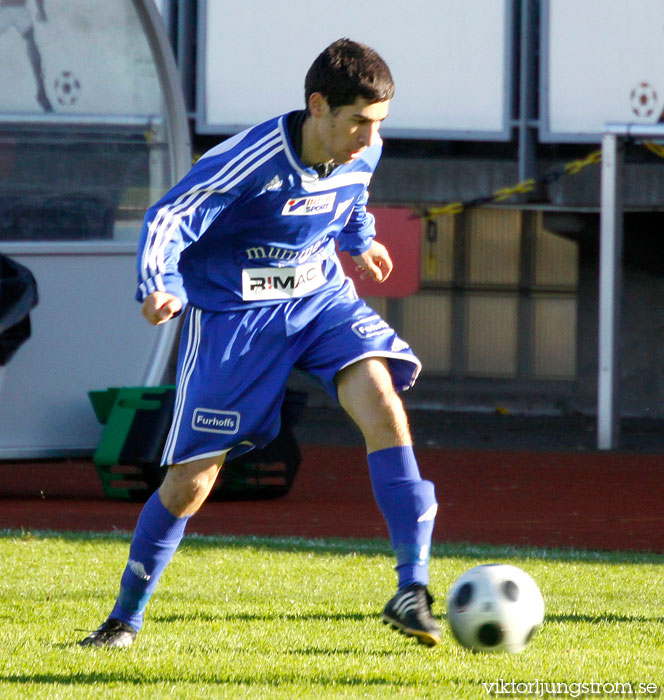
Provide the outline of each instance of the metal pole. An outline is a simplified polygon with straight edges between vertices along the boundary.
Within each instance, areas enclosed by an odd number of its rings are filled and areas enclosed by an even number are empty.
[[[599,361],[598,392],[598,449],[603,450],[612,449],[618,444],[620,430],[619,411],[619,385],[620,371],[619,332],[622,283],[623,209],[622,203],[623,147],[622,138],[616,134],[604,133],[602,144],[599,294]]]
[[[167,116],[166,124],[168,128],[169,153],[171,164],[171,186],[181,179],[191,166],[191,148],[189,127],[180,78],[170,44],[161,18],[155,5],[149,0],[134,0],[137,12],[142,22],[145,34],[152,51],[164,96],[165,111]],[[171,353],[179,332],[180,324],[175,320],[158,327],[155,344],[141,383],[146,386],[160,385],[164,381]]]
[[[517,122],[518,128],[518,177],[520,181],[535,177],[536,165],[536,140],[535,136],[538,123],[535,118],[535,113],[537,88],[535,68],[537,64],[537,43],[538,27],[535,3],[531,0],[521,0],[520,61],[519,104],[519,110]]]

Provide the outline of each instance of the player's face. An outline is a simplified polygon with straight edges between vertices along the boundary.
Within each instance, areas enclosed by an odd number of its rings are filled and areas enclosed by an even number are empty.
[[[321,162],[332,160],[337,163],[347,163],[359,157],[363,150],[372,145],[375,141],[382,123],[388,115],[390,100],[370,104],[365,100],[359,97],[354,104],[331,109],[323,96],[319,94],[311,113],[317,117],[317,125],[316,134],[321,153]]]

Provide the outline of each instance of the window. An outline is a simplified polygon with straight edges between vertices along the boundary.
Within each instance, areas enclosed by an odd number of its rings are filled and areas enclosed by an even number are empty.
[[[570,380],[576,376],[576,317],[578,273],[578,245],[542,228],[542,212],[487,208],[468,211],[460,215],[439,217],[427,231],[427,222],[423,222],[422,287],[419,293],[402,301],[401,330],[423,361],[425,375],[506,379]]]

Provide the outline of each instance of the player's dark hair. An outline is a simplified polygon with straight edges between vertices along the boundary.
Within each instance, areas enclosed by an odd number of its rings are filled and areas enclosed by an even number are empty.
[[[309,96],[317,91],[324,96],[332,109],[352,104],[359,98],[365,99],[370,104],[392,99],[394,92],[394,84],[389,68],[377,52],[369,47],[346,38],[342,38],[334,42],[321,52],[311,66],[305,78],[305,103],[308,109]]]

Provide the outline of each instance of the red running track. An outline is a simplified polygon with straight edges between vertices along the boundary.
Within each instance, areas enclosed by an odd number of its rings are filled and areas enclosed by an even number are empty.
[[[434,481],[440,506],[434,536],[437,541],[664,552],[664,455],[642,454],[506,452],[423,448],[416,450],[423,476]],[[387,531],[372,496],[364,453],[359,447],[304,446],[302,466],[290,494],[275,500],[234,502],[208,501],[187,527],[189,533],[272,536],[384,538]],[[0,529],[132,531],[142,504],[110,500],[104,496],[97,473],[89,460],[58,462],[0,462]]]

